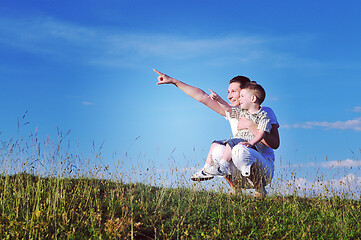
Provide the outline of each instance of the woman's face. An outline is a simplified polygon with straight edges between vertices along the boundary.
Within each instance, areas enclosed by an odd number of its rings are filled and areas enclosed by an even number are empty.
[[[228,99],[230,102],[232,106],[239,106],[240,104],[239,100],[241,88],[240,87],[240,83],[236,82],[232,82],[234,83],[230,83],[228,89]]]

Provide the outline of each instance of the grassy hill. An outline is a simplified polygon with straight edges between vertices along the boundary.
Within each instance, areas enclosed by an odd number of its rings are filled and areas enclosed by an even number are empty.
[[[188,239],[361,239],[361,201],[336,197],[330,198],[316,198],[282,197],[272,196],[261,199],[255,199],[247,195],[230,196],[226,194],[182,188],[170,189],[141,184],[125,184],[119,181],[79,178],[75,179],[61,178],[47,178],[24,173],[13,175],[2,175],[0,179],[0,239]]]

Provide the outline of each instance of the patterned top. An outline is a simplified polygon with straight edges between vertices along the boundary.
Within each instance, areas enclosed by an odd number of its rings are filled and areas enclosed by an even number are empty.
[[[232,111],[230,114],[230,118],[238,119],[241,117],[245,117],[253,122],[257,125],[257,129],[260,130],[267,132],[270,132],[272,126],[271,125],[270,119],[268,116],[266,111],[261,108],[257,113],[252,114],[238,106],[236,107],[232,107]],[[236,132],[234,136],[236,138],[240,138],[248,142],[254,138],[254,136],[250,130],[246,129],[241,129]],[[259,152],[263,152],[263,149],[265,145],[260,142],[255,145],[257,149]]]

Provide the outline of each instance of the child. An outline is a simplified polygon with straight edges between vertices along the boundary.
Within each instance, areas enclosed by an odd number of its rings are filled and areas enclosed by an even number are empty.
[[[255,123],[258,127],[258,132],[254,135],[247,129],[239,129],[233,138],[224,142],[226,145],[223,155],[218,167],[213,167],[209,173],[214,175],[225,176],[230,175],[229,163],[232,157],[232,148],[238,144],[243,145],[249,148],[253,148],[263,155],[265,146],[260,142],[264,137],[266,133],[270,131],[271,127],[270,120],[266,111],[263,110],[260,105],[265,100],[265,92],[262,86],[255,82],[252,82],[245,84],[241,91],[239,100],[241,105],[240,107],[232,107],[219,96],[215,92],[211,91],[210,97],[218,102],[223,109],[228,113],[230,118],[235,118],[246,117]],[[250,165],[241,168],[242,175],[249,176],[250,172]]]

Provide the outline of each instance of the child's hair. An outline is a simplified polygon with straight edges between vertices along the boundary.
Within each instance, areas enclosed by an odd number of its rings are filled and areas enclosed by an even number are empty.
[[[262,104],[265,99],[266,95],[264,88],[260,85],[258,84],[254,81],[246,83],[245,84],[242,89],[246,89],[251,92],[251,94],[255,95],[257,97],[257,101],[256,102],[260,105]]]
[[[244,89],[244,85],[252,81],[247,77],[243,76],[237,76],[231,79],[229,84],[230,84],[234,82],[238,82],[240,85],[241,90],[243,87]]]

